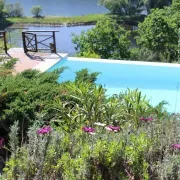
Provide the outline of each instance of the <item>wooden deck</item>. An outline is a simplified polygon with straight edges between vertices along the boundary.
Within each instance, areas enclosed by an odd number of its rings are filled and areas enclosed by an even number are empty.
[[[67,56],[67,54],[61,54],[41,53],[31,53],[25,54],[23,50],[23,48],[12,48],[8,50],[8,54],[13,58],[18,58],[18,60],[14,68],[14,74],[21,72],[28,69],[37,69],[43,72],[50,68],[53,65],[59,61],[63,58]]]

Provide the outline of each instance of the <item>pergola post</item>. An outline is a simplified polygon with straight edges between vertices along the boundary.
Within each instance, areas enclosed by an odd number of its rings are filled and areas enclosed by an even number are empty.
[[[6,40],[6,31],[0,31],[0,35],[1,33],[0,37],[2,37],[4,44],[4,50],[7,55],[7,49],[8,51]]]
[[[25,39],[25,32],[22,32],[22,36],[23,44],[24,53],[27,53],[27,51]]]
[[[7,49],[6,36],[6,32],[4,30],[3,34],[4,46],[5,53],[7,54],[7,50],[9,49]]]
[[[53,30],[53,38],[54,50],[55,55],[57,53],[56,46],[56,45],[55,32]]]
[[[55,33],[60,31],[54,30],[29,30],[22,32],[22,37],[23,43],[24,53],[31,52],[38,52],[38,50],[50,50],[52,54],[53,53],[57,54],[56,40]],[[52,41],[52,43],[47,44],[49,39],[53,40]],[[36,37],[45,37],[40,39],[39,39]],[[44,46],[39,48],[38,45]],[[38,33],[44,33],[42,34],[36,34]],[[50,34],[45,34],[47,33],[52,33]]]

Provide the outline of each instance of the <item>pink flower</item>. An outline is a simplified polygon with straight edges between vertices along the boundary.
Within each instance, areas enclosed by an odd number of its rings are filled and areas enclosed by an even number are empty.
[[[180,149],[180,144],[172,144],[171,148],[172,147],[175,149]]]
[[[91,127],[84,126],[82,129],[83,131],[88,133],[89,134],[94,135],[95,133],[94,134],[95,130],[95,129]]]
[[[43,127],[38,130],[37,129],[37,134],[40,134],[38,135],[42,134],[46,134],[51,132],[52,130],[53,129],[49,126],[45,126]]]
[[[146,122],[151,121],[154,119],[150,117],[145,118],[147,117],[140,117],[139,120],[144,121]]]
[[[4,145],[4,138],[0,138],[0,147],[1,149]]]
[[[112,131],[117,132],[121,129],[119,126],[114,126],[110,125],[104,128],[108,130],[108,131]]]

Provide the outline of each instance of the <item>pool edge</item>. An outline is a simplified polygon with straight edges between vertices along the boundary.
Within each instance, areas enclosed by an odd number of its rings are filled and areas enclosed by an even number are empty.
[[[65,58],[69,57],[68,56],[68,54],[59,53],[55,55],[54,54],[49,57],[46,59],[44,59],[44,61],[35,66],[33,69],[40,70],[38,71],[45,72],[49,70],[47,69],[49,69],[59,62]]]
[[[68,60],[79,61],[95,62],[113,63],[122,64],[127,64],[140,65],[155,66],[173,67],[177,67],[180,68],[180,64],[165,63],[153,62],[140,61],[124,60],[120,60],[108,59],[104,59],[90,58],[86,58],[72,57],[68,57]]]

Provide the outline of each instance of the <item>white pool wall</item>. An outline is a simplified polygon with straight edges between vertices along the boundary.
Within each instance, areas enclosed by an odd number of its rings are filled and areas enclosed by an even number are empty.
[[[180,64],[170,63],[151,62],[139,61],[126,60],[122,60],[106,59],[101,59],[91,58],[87,58],[71,57],[67,57],[67,60],[77,61],[98,62],[110,63],[125,64],[140,65],[155,66],[173,67],[175,67],[180,68]]]

